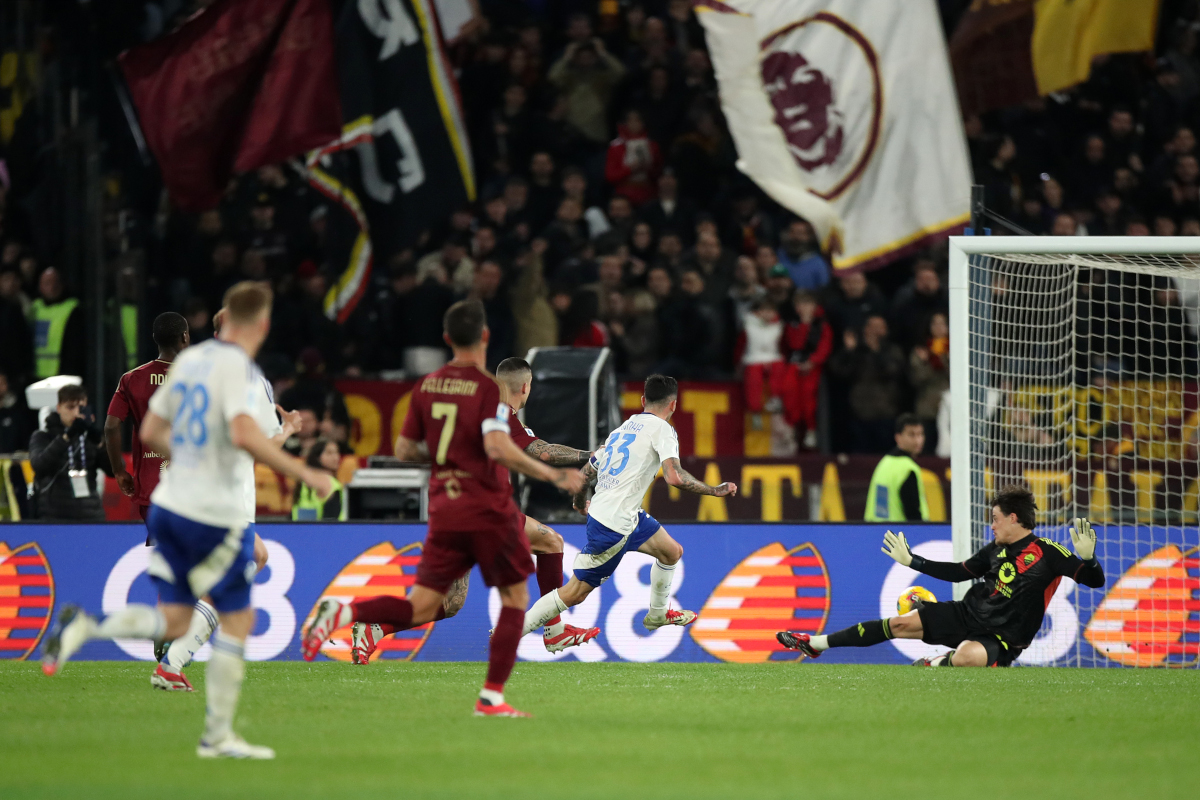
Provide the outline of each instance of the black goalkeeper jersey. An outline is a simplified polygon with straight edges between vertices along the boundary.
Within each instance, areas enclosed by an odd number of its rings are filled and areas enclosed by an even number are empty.
[[[954,582],[983,577],[982,582],[973,585],[962,600],[964,607],[977,622],[1012,646],[1025,649],[1032,641],[1041,627],[1045,610],[1064,575],[1083,585],[1094,588],[1103,587],[1105,580],[1101,566],[1096,559],[1085,562],[1060,544],[1031,534],[1007,546],[993,541],[961,564],[929,561],[915,555],[911,567],[932,577]]]

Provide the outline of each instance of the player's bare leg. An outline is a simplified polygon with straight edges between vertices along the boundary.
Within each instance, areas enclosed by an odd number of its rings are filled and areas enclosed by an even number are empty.
[[[356,621],[351,628],[351,663],[357,665],[367,665],[382,638],[399,630],[394,625]],[[443,614],[437,618],[438,620],[455,616],[463,607],[468,593],[470,572],[453,582],[443,600]]]
[[[807,657],[816,658],[828,648],[846,646],[861,647],[872,646],[894,638],[907,639],[922,639],[923,627],[917,610],[904,615],[885,619],[866,621],[829,635],[815,635],[794,631],[777,632],[777,641],[789,649],[797,650]]]
[[[504,701],[503,690],[515,663],[518,645],[523,634],[524,610],[528,602],[527,585],[523,582],[503,587],[497,587],[501,602],[500,615],[489,644],[489,657],[487,675],[475,707],[475,716],[508,717],[528,717],[532,715],[513,708]]]
[[[651,588],[650,607],[643,623],[648,630],[655,630],[666,625],[684,626],[690,624],[698,617],[693,611],[669,609],[670,589],[675,569],[683,554],[683,547],[671,537],[661,526],[647,541],[638,548],[640,552],[650,555],[656,559],[651,568]]]
[[[161,655],[156,649],[156,655],[159,662],[151,676],[151,685],[155,688],[168,691],[194,691],[182,670],[192,661],[195,655],[209,640],[218,624],[218,613],[206,597],[196,602],[188,628],[183,635],[163,642]],[[269,552],[256,531],[253,554],[257,572],[261,572],[268,563]]]
[[[540,597],[563,587],[563,560],[564,544],[562,536],[544,524],[527,515],[524,529],[536,559],[537,575]],[[548,652],[559,652],[569,647],[581,645],[599,635],[601,629],[594,627],[585,629],[563,623],[557,614],[544,624],[543,639]]]

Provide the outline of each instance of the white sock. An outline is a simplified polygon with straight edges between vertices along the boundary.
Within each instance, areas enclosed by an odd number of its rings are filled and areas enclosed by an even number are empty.
[[[657,560],[651,565],[650,599],[649,615],[657,619],[665,618],[675,565],[665,565]]]
[[[560,599],[559,590],[555,589],[537,600],[526,614],[525,619],[523,634],[527,634],[541,627],[549,620],[567,610],[568,606]]]
[[[494,706],[504,705],[504,700],[503,693],[483,688],[479,694],[480,699],[484,700]]]
[[[552,624],[545,624],[543,633],[545,637],[552,638],[556,637],[564,633],[566,624],[560,617],[559,622]]]
[[[157,640],[162,638],[167,628],[165,617],[158,608],[143,604],[131,604],[120,610],[109,615],[96,626],[93,638],[124,638]]]
[[[192,660],[196,652],[207,642],[217,625],[217,613],[214,607],[202,599],[196,603],[187,634],[173,641],[161,663],[170,673],[178,673]]]
[[[809,642],[810,646],[812,646],[814,650],[821,651],[829,649],[828,640],[828,635],[814,635],[810,637]]]
[[[244,640],[231,637],[222,630],[213,637],[213,652],[206,669],[206,720],[203,741],[209,744],[216,744],[231,734],[233,720],[245,672],[244,659]]]

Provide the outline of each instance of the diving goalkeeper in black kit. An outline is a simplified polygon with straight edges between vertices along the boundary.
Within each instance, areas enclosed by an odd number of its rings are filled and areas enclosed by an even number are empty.
[[[915,666],[1009,666],[1036,637],[1048,605],[1064,575],[1087,587],[1100,588],[1106,583],[1101,566],[1095,558],[1096,534],[1086,519],[1076,518],[1070,533],[1076,556],[1058,543],[1035,536],[1036,506],[1032,493],[1022,486],[1005,487],[992,501],[992,528],[995,539],[963,563],[929,561],[911,552],[903,534],[885,533],[883,552],[901,564],[938,579],[954,582],[984,578],[971,587],[962,601],[924,604],[907,615],[865,622],[826,636],[784,631],[777,634],[778,642],[813,659],[830,647],[866,647],[894,638],[919,639],[927,643],[957,648],[940,657],[917,659]]]

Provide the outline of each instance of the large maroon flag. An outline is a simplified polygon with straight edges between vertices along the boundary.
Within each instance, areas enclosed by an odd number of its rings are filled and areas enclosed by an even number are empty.
[[[166,187],[175,203],[186,210],[202,210],[217,205],[230,176],[322,146],[342,134],[331,11],[327,0],[217,0],[171,34],[123,53],[120,60],[148,144],[158,161]]]

